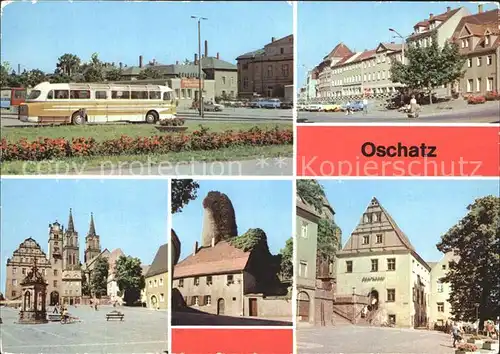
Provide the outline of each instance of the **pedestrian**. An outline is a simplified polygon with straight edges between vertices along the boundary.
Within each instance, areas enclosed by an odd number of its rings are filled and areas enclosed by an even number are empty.
[[[363,113],[365,116],[368,112],[368,101],[366,97],[365,97],[363,101]]]
[[[59,312],[58,308],[58,304],[57,303],[54,307],[53,313],[56,314],[60,313]]]
[[[453,344],[453,348],[456,348],[456,342],[460,342],[462,339],[459,326],[457,322],[454,322],[452,326],[452,332]]]

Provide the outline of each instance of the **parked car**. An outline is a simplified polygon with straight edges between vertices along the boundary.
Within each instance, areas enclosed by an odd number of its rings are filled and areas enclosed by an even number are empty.
[[[261,101],[260,104],[261,108],[267,108],[269,109],[274,108],[272,109],[280,108],[281,104],[281,102],[280,100],[275,98],[270,98],[272,99],[266,99]]]
[[[318,104],[311,104],[307,106],[305,110],[311,112],[317,112],[322,111],[323,107],[322,105]]]
[[[292,109],[293,107],[293,102],[281,102],[280,108],[283,109]]]
[[[255,100],[254,100],[250,102],[249,101],[248,107],[253,108],[262,108],[261,102],[262,104],[263,100],[264,99],[257,99]]]
[[[224,108],[224,106],[219,104],[211,103],[206,103],[203,105],[204,111],[211,112],[219,112],[223,110]]]
[[[341,110],[341,105],[337,104],[326,104],[322,106],[322,111],[327,112],[336,112]]]
[[[362,101],[353,101],[355,102],[350,102],[342,106],[342,111],[345,111],[349,107],[351,111],[355,112],[358,111],[362,111],[364,107],[364,105]]]

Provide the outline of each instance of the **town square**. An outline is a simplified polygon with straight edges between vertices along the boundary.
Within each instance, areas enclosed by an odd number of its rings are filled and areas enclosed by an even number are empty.
[[[2,260],[6,260],[1,269],[2,288],[0,297],[1,337],[2,352],[49,353],[108,353],[141,352],[162,353],[168,349],[168,239],[166,231],[166,216],[168,212],[168,181],[143,181],[138,185],[136,181],[60,180],[32,180],[10,179],[2,181],[2,207],[2,231],[1,246]],[[156,205],[155,211],[147,216],[138,216],[131,201]],[[141,246],[139,236],[146,233],[150,242],[147,246]],[[52,190],[67,197],[52,200]],[[16,212],[22,204],[23,214]],[[25,216],[30,214],[30,220],[26,222]]]

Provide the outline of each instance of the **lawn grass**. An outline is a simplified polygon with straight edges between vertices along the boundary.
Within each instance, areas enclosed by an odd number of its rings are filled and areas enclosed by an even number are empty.
[[[14,161],[2,162],[0,165],[1,175],[34,175],[41,174],[74,175],[85,172],[98,174],[108,171],[112,171],[116,172],[119,168],[126,168],[127,164],[136,167],[135,162],[142,167],[149,166],[157,166],[161,164],[162,170],[173,164],[187,162],[239,161],[258,158],[287,157],[293,157],[293,145],[289,145],[256,146],[250,148],[247,146],[239,146],[217,150],[201,151],[194,151],[174,152],[162,155],[130,155],[108,156],[97,156],[86,158],[69,158],[52,161],[40,161],[36,162],[24,161]]]
[[[40,137],[47,138],[64,138],[69,140],[80,137],[93,137],[96,141],[100,141],[117,138],[122,135],[126,135],[133,138],[138,137],[149,136],[172,133],[160,133],[153,125],[143,124],[110,124],[108,125],[89,125],[75,126],[71,125],[38,127],[2,127],[0,136],[7,139],[8,142],[15,142],[25,137],[28,141],[36,140]],[[186,121],[187,130],[186,135],[198,129],[201,123],[205,127],[215,132],[230,130],[248,130],[257,125],[261,129],[271,129],[277,126],[282,129],[293,129],[293,123],[276,122],[272,123],[266,122],[262,123],[254,122],[193,122]]]

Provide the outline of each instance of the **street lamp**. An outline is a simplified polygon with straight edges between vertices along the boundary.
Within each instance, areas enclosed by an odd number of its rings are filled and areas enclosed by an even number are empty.
[[[203,17],[191,16],[191,18],[197,20],[198,28],[198,63],[199,85],[199,96],[198,94],[199,102],[200,115],[203,119],[204,115],[203,102],[203,95],[202,90],[203,92],[202,83],[202,63],[201,58],[202,60],[201,53],[201,21],[204,20],[208,20],[208,18]]]
[[[404,52],[405,44],[405,38],[398,32],[394,29],[393,28],[389,28],[389,32],[390,31],[396,34],[397,37],[401,38],[402,42],[402,63],[404,66],[405,58]]]
[[[477,323],[476,328],[476,335],[478,335],[479,327],[479,317],[478,310],[480,305],[479,303],[475,303],[476,313],[476,319]]]

